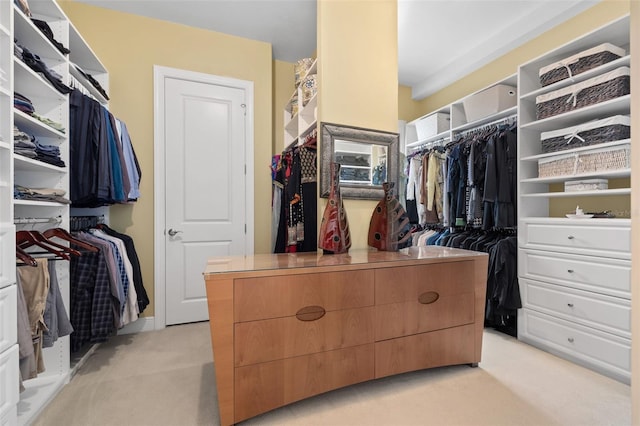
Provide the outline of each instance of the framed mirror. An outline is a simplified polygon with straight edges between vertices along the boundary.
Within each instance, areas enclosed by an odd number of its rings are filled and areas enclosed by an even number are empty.
[[[320,191],[320,197],[328,198],[331,183],[330,162],[336,162],[341,164],[340,177],[340,190],[343,198],[380,200],[384,194],[382,187],[383,182],[396,182],[396,188],[399,174],[398,161],[399,137],[397,133],[387,132],[329,123],[321,123]]]

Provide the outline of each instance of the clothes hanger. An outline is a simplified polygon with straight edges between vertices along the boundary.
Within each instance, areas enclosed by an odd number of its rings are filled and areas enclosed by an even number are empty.
[[[16,257],[21,260],[24,264],[29,266],[36,267],[37,263],[35,259],[24,251],[23,249],[17,246],[16,247]]]
[[[37,231],[16,231],[16,245],[22,249],[33,246],[37,246],[45,250],[45,252],[51,253],[65,260],[70,260],[70,256],[71,250],[79,255],[78,251],[62,246],[58,245],[49,241]],[[55,250],[56,246],[65,248],[65,251]]]
[[[43,235],[48,239],[55,237],[72,243],[78,246],[91,252],[97,252],[100,250],[98,248],[90,244],[83,241],[79,240],[74,237],[68,232],[62,228],[53,228],[44,230]]]

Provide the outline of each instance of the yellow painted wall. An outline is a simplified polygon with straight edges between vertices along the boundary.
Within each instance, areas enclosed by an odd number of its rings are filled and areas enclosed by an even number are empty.
[[[397,0],[318,0],[317,15],[317,38],[319,65],[319,99],[318,111],[319,121],[393,132],[397,131],[398,110],[397,47]],[[359,200],[345,200],[352,241],[352,249],[366,248],[369,221],[377,201]],[[320,220],[326,201],[320,199],[318,215]]]
[[[280,153],[284,148],[284,108],[287,103],[295,91],[295,83],[294,64],[277,60],[273,60],[273,115],[274,119],[273,130],[273,153]]]
[[[411,88],[408,86],[399,85],[398,90],[398,120],[411,121],[423,115],[421,112],[421,103],[412,99]]]
[[[150,317],[154,312],[154,257],[153,220],[154,216],[153,111],[153,66],[158,65],[252,81],[254,88],[255,238],[255,253],[266,253],[270,251],[270,215],[271,187],[268,171],[272,149],[272,53],[270,44],[114,11],[74,2],[63,1],[59,4],[110,72],[110,111],[127,123],[143,172],[140,201],[133,205],[111,207],[110,215],[113,228],[126,232],[134,238],[140,258],[144,282],[152,303],[144,314]]]

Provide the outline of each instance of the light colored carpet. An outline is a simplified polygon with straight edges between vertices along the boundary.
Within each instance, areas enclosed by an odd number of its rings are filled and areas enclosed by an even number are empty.
[[[293,404],[243,422],[242,426],[257,425],[336,425],[443,425],[554,425],[563,426],[616,425],[631,425],[630,387],[536,349],[498,332],[485,330],[483,356],[479,367],[457,366],[414,372],[348,387]],[[60,426],[119,425],[158,426],[218,425],[219,421],[208,322],[169,327],[165,330],[117,337],[102,345],[36,420],[33,425]]]

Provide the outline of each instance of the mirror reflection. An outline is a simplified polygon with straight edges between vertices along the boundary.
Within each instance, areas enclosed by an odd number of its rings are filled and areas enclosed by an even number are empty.
[[[323,198],[328,196],[330,185],[330,162],[341,163],[340,178],[341,195],[346,198],[380,199],[384,194],[382,183],[389,181],[396,182],[398,175],[398,133],[393,133],[326,123],[322,123],[321,132],[321,155],[320,170],[321,174],[320,193]]]
[[[358,143],[341,140],[335,140],[334,147],[335,162],[341,164],[340,179],[341,183],[348,184],[382,185],[386,180],[387,176],[387,146],[382,146]]]

